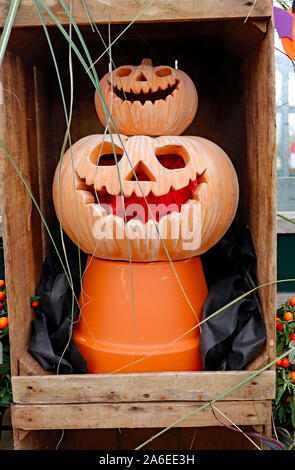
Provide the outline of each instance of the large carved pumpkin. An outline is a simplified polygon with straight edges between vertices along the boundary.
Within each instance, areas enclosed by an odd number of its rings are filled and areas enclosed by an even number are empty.
[[[74,242],[79,243],[82,250],[99,258],[114,260],[129,260],[127,236],[129,237],[132,257],[133,261],[148,261],[167,260],[167,254],[158,234],[160,234],[172,260],[184,259],[204,253],[222,237],[232,221],[236,211],[238,200],[238,181],[231,161],[222,149],[213,143],[203,138],[182,136],[163,136],[156,138],[145,136],[122,137],[123,147],[117,134],[113,136],[118,164],[117,168],[110,136],[92,135],[79,140],[72,148],[72,152],[67,151],[56,171],[53,186],[53,195],[56,212],[65,231]],[[121,191],[122,187],[127,222],[126,227]],[[127,157],[126,151],[136,174],[135,178]],[[118,168],[120,173],[121,187],[118,175]],[[151,209],[147,210],[147,201]]]
[[[110,110],[119,133],[130,135],[147,135],[151,136],[168,135],[181,135],[194,119],[197,110],[198,100],[197,92],[193,82],[188,75],[181,71],[167,66],[161,66],[153,67],[150,60],[145,58],[140,66],[123,66],[110,73],[106,74],[100,82],[102,93],[106,104]],[[99,118],[104,126],[106,126],[106,118],[101,99],[96,90],[95,95],[95,105]]]

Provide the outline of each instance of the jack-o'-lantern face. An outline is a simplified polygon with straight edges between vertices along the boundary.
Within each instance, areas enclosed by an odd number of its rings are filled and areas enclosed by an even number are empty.
[[[145,58],[140,66],[123,66],[104,76],[100,83],[103,96],[115,122],[118,132],[128,135],[148,135],[152,136],[165,135],[180,135],[190,125],[194,118],[197,110],[198,98],[196,89],[191,79],[183,72],[167,66],[161,66],[153,67],[150,60]],[[98,115],[102,123],[106,127],[106,119],[101,99],[96,90],[95,95],[95,104]]]
[[[106,259],[129,260],[129,248],[133,261],[144,261],[167,260],[167,250],[172,260],[183,259],[203,253],[221,238],[231,223],[236,211],[238,199],[238,185],[235,171],[227,155],[216,145],[202,138],[173,136],[153,138],[145,136],[126,137],[114,135],[112,144],[110,136],[92,135],[79,140],[62,158],[62,167],[58,166],[55,175],[53,187],[53,195],[56,212],[66,232],[75,243],[79,243],[82,250],[97,257]]]

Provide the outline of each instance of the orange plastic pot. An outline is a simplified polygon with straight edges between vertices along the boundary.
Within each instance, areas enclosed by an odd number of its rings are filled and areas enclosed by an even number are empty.
[[[169,262],[132,263],[133,293],[131,286],[130,266],[129,262],[103,260],[89,257],[83,281],[83,289],[80,296],[81,315],[74,331],[74,338],[81,353],[87,361],[89,373],[168,371],[184,371],[203,370],[199,352],[199,327],[193,328],[201,319],[201,311],[207,295],[207,288],[200,258],[196,257],[182,261],[174,261],[174,266],[186,295],[192,305],[189,305]],[[187,335],[183,334],[192,329]]]

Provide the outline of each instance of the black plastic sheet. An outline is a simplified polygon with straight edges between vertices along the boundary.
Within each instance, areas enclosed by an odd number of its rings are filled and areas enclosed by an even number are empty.
[[[69,337],[71,330],[71,324],[77,320],[79,313],[77,302],[73,302],[73,293],[59,258],[54,248],[44,261],[40,282],[36,291],[36,296],[40,297],[39,304],[36,310],[36,320],[33,321],[33,334],[29,349],[29,351],[45,370],[58,370],[61,374],[87,373],[87,363],[81,355],[73,339]],[[77,299],[79,298],[80,290],[80,277],[78,247],[72,243],[70,239],[64,234],[64,239],[68,262],[73,283],[73,288]],[[55,239],[55,243],[62,258],[64,266],[66,266],[66,261],[63,255],[63,250],[60,233]],[[84,253],[80,251],[81,259],[81,270],[84,271],[87,257]]]
[[[227,308],[202,325],[200,340],[200,352],[205,370],[241,370],[258,354],[266,339],[266,330],[257,292],[257,290]],[[201,258],[208,286],[208,296],[204,305],[203,314],[203,320],[225,305],[257,286],[256,269],[256,257],[249,229],[242,224],[234,223],[222,239]]]
[[[72,320],[77,321],[79,311],[76,302],[72,311],[73,298],[71,289],[56,252],[52,250],[45,260],[36,295],[40,297],[39,305],[36,309],[36,319],[33,323],[33,335],[29,350],[45,370],[59,370],[61,374],[87,373],[87,364],[79,352],[73,339],[69,339]],[[200,339],[200,350],[205,370],[236,370],[243,369],[251,359],[257,355],[266,338],[266,332],[257,294],[252,293],[203,324]],[[228,303],[257,285],[256,274],[256,258],[249,230],[243,225],[234,223],[218,244],[201,257],[209,291],[204,307],[203,318],[207,317]],[[65,246],[76,297],[79,298],[80,290],[80,277],[78,261],[78,249],[64,233]],[[63,254],[60,233],[55,240],[59,253]],[[84,271],[87,256],[81,252],[82,272]]]

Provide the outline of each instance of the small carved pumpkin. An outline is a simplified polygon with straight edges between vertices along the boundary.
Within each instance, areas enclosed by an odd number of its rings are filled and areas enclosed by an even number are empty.
[[[163,136],[156,138],[145,136],[121,137],[124,145],[124,149],[117,135],[113,136],[116,154],[115,158],[110,136],[92,135],[79,140],[62,158],[62,167],[58,166],[55,175],[53,187],[53,196],[56,213],[69,237],[77,244],[78,240],[82,250],[99,258],[121,260],[129,260],[128,237],[133,261],[146,261],[167,260],[164,243],[172,260],[189,258],[204,253],[221,238],[231,223],[236,211],[238,200],[238,182],[234,168],[229,158],[221,148],[204,138],[181,136]],[[131,168],[128,158],[132,164],[136,177]],[[124,200],[125,209],[124,213],[122,196]],[[118,175],[119,169],[121,186]]]
[[[100,83],[103,96],[112,116],[119,133],[130,135],[148,135],[152,136],[167,135],[181,135],[194,119],[198,104],[198,97],[196,89],[190,77],[185,73],[167,66],[161,66],[153,67],[150,59],[143,59],[141,66],[123,66],[108,74],[103,77]],[[95,95],[95,105],[100,121],[106,127],[106,119],[101,99],[96,90]]]

